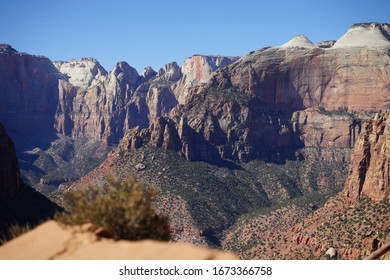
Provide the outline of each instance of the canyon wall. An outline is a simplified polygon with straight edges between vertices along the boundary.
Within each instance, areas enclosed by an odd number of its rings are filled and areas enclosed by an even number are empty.
[[[350,201],[355,201],[359,200],[363,197],[368,197],[373,200],[378,202],[386,198],[390,199],[390,123],[390,114],[388,110],[387,112],[377,114],[373,120],[369,120],[364,123],[361,133],[355,147],[351,160],[349,175],[345,185],[345,194]]]

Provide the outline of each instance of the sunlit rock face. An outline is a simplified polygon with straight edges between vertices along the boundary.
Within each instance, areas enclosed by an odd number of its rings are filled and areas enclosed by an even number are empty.
[[[102,67],[96,59],[92,58],[81,58],[83,59],[69,61],[71,62],[59,61],[53,62],[57,69],[62,73],[68,77],[68,81],[73,85],[82,89],[87,89],[88,87],[96,85],[99,79],[107,75],[107,71]]]
[[[345,194],[351,201],[355,201],[364,197],[368,197],[375,201],[380,201],[386,198],[390,199],[390,122],[390,114],[388,110],[385,113],[377,114],[375,118],[364,123],[363,127],[355,146],[351,161],[349,175],[345,185]]]

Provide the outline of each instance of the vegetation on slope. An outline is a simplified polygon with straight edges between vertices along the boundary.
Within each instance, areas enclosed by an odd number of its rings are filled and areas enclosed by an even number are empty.
[[[154,185],[159,188],[161,194],[167,194],[179,197],[186,203],[186,207],[197,226],[212,245],[219,245],[222,237],[222,232],[232,225],[241,215],[252,212],[258,209],[275,205],[292,198],[301,196],[327,187],[328,182],[333,189],[341,190],[342,186],[339,180],[345,172],[339,172],[335,169],[345,169],[345,164],[336,165],[325,162],[309,161],[302,161],[288,162],[284,165],[280,165],[256,161],[241,165],[233,165],[229,167],[220,167],[202,162],[190,162],[185,160],[176,152],[156,148],[146,145],[134,152],[119,152],[109,158],[116,164],[110,165],[114,174],[120,178],[125,178],[129,172],[136,175],[149,185]],[[103,184],[104,178],[97,173],[88,179],[95,180],[97,184]],[[146,168],[138,171],[135,166],[141,162]],[[170,209],[158,209],[165,214],[169,213]],[[61,197],[60,192],[56,196]]]

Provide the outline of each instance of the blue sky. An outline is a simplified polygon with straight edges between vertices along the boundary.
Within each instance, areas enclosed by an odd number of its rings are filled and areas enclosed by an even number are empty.
[[[243,55],[249,52],[263,47],[280,45],[295,35],[304,34],[314,42],[331,39],[339,39],[351,25],[358,22],[390,22],[390,0],[359,0],[351,1],[333,0],[319,1],[311,0],[283,1],[240,0],[236,1],[204,0],[191,1],[181,0],[151,0],[147,1],[117,0],[97,1],[69,0],[60,1],[54,0],[0,0],[0,43],[8,43],[18,50],[32,54],[44,55],[53,60],[69,60],[73,58],[94,57],[109,71],[119,61],[125,61],[140,71],[146,66],[151,65],[156,71],[168,62],[177,61],[180,66],[185,58],[194,54],[225,55]]]

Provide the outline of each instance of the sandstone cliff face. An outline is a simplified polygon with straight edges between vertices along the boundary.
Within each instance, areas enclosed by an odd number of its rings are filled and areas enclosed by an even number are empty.
[[[59,82],[59,104],[57,108],[55,126],[58,132],[77,138],[81,138],[85,137],[100,140],[106,140],[109,142],[117,142],[119,138],[123,135],[123,131],[127,129],[127,122],[129,111],[126,107],[130,101],[140,78],[136,70],[124,62],[119,62],[108,75],[99,78],[99,82],[95,86],[91,86],[84,90],[75,88],[70,84],[63,81]]]
[[[50,60],[44,57],[30,55],[18,52],[11,47],[6,45],[2,45],[0,53],[0,119],[8,130],[21,135],[28,135],[43,134],[53,130],[54,116],[55,108],[58,102],[58,80],[64,78],[59,71],[55,68]]]
[[[138,127],[127,132],[120,143],[118,149],[124,151],[134,151],[146,144],[149,144],[154,147],[163,148],[175,151],[180,151],[183,157],[191,161],[199,160],[209,162],[217,160],[219,155],[215,148],[208,144],[206,140],[189,126],[185,118],[176,123],[169,118],[159,117],[154,120],[148,128],[142,129]]]
[[[262,49],[241,58],[202,56],[196,55],[185,60],[181,69],[176,63],[167,64],[156,73],[151,69],[146,69],[141,77],[133,72],[131,81],[121,80],[122,85],[118,86],[107,80],[82,92],[78,91],[77,96],[68,108],[62,108],[63,101],[57,115],[57,130],[66,134],[70,132],[73,137],[88,137],[113,143],[117,143],[127,130],[135,127],[146,128],[158,117],[169,117],[177,127],[183,117],[200,140],[207,142],[208,150],[214,150],[218,153],[201,150],[196,151],[197,155],[185,157],[207,160],[214,156],[244,162],[259,158],[269,161],[283,162],[287,159],[296,159],[320,157],[331,161],[347,161],[361,126],[361,118],[367,113],[389,108],[388,94],[390,60],[386,45],[375,48],[370,47],[373,42],[366,42],[372,32],[384,34],[380,40],[388,40],[385,26],[373,24],[368,27],[353,27],[347,33],[348,41],[364,42],[369,45],[343,45],[343,38],[334,44],[330,42],[315,45],[303,35],[299,35],[279,47]],[[64,87],[60,88],[60,95],[72,97],[74,93],[61,94]],[[115,69],[108,75],[116,77]],[[160,131],[160,135],[169,133],[169,131]],[[114,96],[122,96],[113,98],[111,105],[109,100]]]
[[[103,77],[94,78],[99,82],[83,90],[63,81],[59,82],[59,104],[57,108],[55,126],[58,132],[77,138],[90,138],[110,143],[118,143],[123,136],[126,130],[137,126],[146,127],[157,117],[168,114],[171,108],[178,104],[169,88],[170,84],[178,80],[181,76],[180,68],[174,63],[168,64],[155,75],[152,69],[146,70],[143,76],[139,76],[136,70],[125,62],[119,62],[110,73]]]
[[[190,88],[194,87],[199,86],[207,82],[210,78],[211,74],[215,71],[220,68],[225,67],[237,60],[239,57],[208,56],[207,56],[195,55],[191,57],[186,59],[185,59],[182,66],[182,70],[183,76],[178,82],[173,85],[173,91],[177,99],[179,104],[185,104],[189,98],[191,93]]]
[[[365,113],[390,108],[388,97],[390,78],[390,59],[387,49],[382,48],[378,49],[364,47],[338,48],[320,48],[301,36],[279,47],[262,49],[243,57],[234,63],[213,73],[205,86],[196,89],[196,94],[185,104],[172,111],[171,116],[174,120],[186,116],[189,125],[212,145],[218,149],[222,157],[245,162],[255,158],[276,161],[295,157],[297,151],[304,147],[313,147],[314,149],[304,151],[309,157],[320,156],[322,152],[327,153],[330,146],[337,153],[331,157],[341,160],[348,158],[348,152],[342,153],[342,149],[353,147],[360,124],[360,119]],[[307,136],[309,131],[318,131],[312,136]],[[326,123],[319,125],[318,120],[322,118]],[[329,126],[334,131],[328,131]]]
[[[388,112],[377,114],[373,120],[369,120],[364,123],[361,133],[355,147],[351,161],[349,175],[345,185],[345,194],[350,201],[354,201],[359,200],[363,197],[368,197],[375,201],[380,201],[385,198],[390,199],[390,155],[389,151],[390,147],[390,113]]]
[[[118,63],[110,73],[106,73],[94,59],[56,63],[57,69],[45,58],[18,53],[9,46],[0,47],[0,117],[4,124],[22,135],[39,134],[43,131],[52,133],[57,132],[75,138],[101,141],[107,144],[118,143],[128,130],[133,129],[131,138],[142,138],[144,143],[151,141],[153,146],[171,148],[182,153],[187,159],[210,161],[224,159],[246,162],[256,159],[281,163],[289,159],[319,158],[332,161],[348,161],[350,152],[360,130],[362,118],[378,110],[390,108],[388,97],[390,64],[387,44],[372,45],[388,40],[389,26],[373,24],[353,27],[348,32],[348,42],[362,42],[366,44],[344,44],[346,39],[314,45],[308,38],[301,35],[278,47],[261,49],[240,58],[196,55],[186,60],[181,68],[175,63],[167,64],[157,72],[147,67],[141,76],[125,62]],[[155,125],[155,119],[164,118],[169,125]],[[144,135],[137,135],[136,131],[143,131]],[[181,121],[185,119],[185,125],[181,128]]]
[[[184,71],[174,62],[165,65],[157,73],[150,67],[145,68],[140,77],[136,70],[124,62],[118,63],[109,74],[105,74],[103,70],[95,60],[85,59],[78,61],[56,63],[57,67],[65,74],[69,76],[68,83],[60,80],[59,87],[59,103],[57,107],[55,127],[58,132],[77,138],[86,137],[117,144],[127,130],[138,126],[145,128],[152,124],[156,118],[168,116],[171,111],[181,99],[174,95],[183,91],[187,93],[187,89],[205,82],[213,71],[220,67],[230,64],[236,58],[196,56],[196,65],[187,66],[191,62],[185,62],[183,67]]]
[[[304,149],[301,151],[305,159],[316,158],[320,158],[321,160],[333,162],[347,162],[350,157],[351,150],[354,146],[361,129],[361,120],[356,116],[344,110],[328,111],[323,108],[317,109],[311,108],[301,111],[294,112],[291,119],[293,132],[298,135],[300,140],[304,143]]]
[[[0,198],[9,198],[14,196],[18,191],[20,187],[20,181],[19,177],[20,175],[18,163],[12,140],[8,137],[3,125],[0,122]]]

